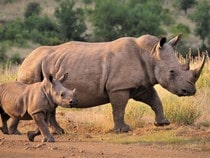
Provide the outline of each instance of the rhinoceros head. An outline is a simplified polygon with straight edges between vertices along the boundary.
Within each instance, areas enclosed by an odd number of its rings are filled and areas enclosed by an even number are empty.
[[[174,49],[173,48],[177,43],[179,40],[181,35],[179,35],[167,42],[165,37],[162,37],[153,49],[153,51],[155,55],[156,60],[155,69],[155,76],[158,83],[163,87],[173,93],[179,96],[187,96],[194,95],[196,91],[195,84],[199,77],[203,68],[205,62],[206,56],[205,54],[201,65],[198,69],[190,70],[189,63],[188,63],[184,65],[180,64],[178,60],[175,55]]]
[[[73,107],[78,104],[78,102],[76,96],[76,89],[70,90],[64,87],[63,84],[62,84],[67,77],[68,76],[68,72],[61,77],[61,78],[57,80],[55,79],[50,75],[48,75],[48,77],[44,79],[46,81],[42,81],[46,83],[47,81],[48,92],[51,94],[48,96],[52,97],[50,99],[56,104],[61,106],[64,107]]]

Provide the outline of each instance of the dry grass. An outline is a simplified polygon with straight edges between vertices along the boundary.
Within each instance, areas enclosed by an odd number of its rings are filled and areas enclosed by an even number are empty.
[[[174,123],[185,124],[201,124],[206,126],[210,126],[210,79],[210,61],[205,66],[202,74],[197,83],[197,92],[195,96],[189,97],[178,97],[170,93],[158,85],[155,86],[156,89],[163,103],[166,116]],[[105,105],[86,109],[69,109],[59,108],[58,112],[66,116],[68,122],[76,122],[81,125],[81,123],[92,131],[94,130],[97,131],[106,132],[113,128],[112,111],[110,103]],[[142,103],[135,101],[131,99],[128,103],[126,110],[125,121],[134,129],[139,128],[147,124],[153,123],[155,117],[153,112],[150,107]],[[11,66],[7,65],[5,69],[1,69],[0,83],[4,83],[10,81],[14,81],[17,75],[18,66]],[[64,122],[63,125],[67,126]],[[197,65],[201,64],[199,62]]]
[[[15,81],[16,77],[17,79],[17,74],[18,66],[16,66],[12,65],[8,62],[9,63],[4,66],[0,66],[0,75],[1,73],[0,78],[0,83],[4,83],[12,81]]]
[[[126,110],[125,121],[133,128],[133,132],[121,135],[116,135],[109,132],[113,127],[112,112],[111,105],[109,104],[87,109],[73,109],[57,108],[57,119],[59,123],[65,130],[67,134],[74,135],[82,140],[95,141],[102,141],[118,143],[159,143],[159,142],[169,144],[189,143],[193,142],[194,143],[202,141],[205,143],[210,137],[210,131],[208,130],[210,126],[210,63],[206,64],[203,72],[197,83],[197,95],[190,97],[178,97],[170,93],[158,85],[155,86],[163,103],[166,115],[173,123],[171,126],[162,128],[163,127],[158,128],[153,125],[153,122],[155,117],[153,112],[150,107],[142,103],[133,100],[129,100]],[[15,80],[18,67],[7,66],[7,68],[1,71],[0,82],[6,82]],[[19,126],[20,131],[24,133],[35,128],[33,121],[23,121]],[[202,150],[210,150],[206,145],[199,144],[199,148],[201,145]],[[194,120],[188,124],[193,124],[190,126],[186,126],[184,122],[190,121],[188,120]],[[177,116],[182,119],[178,120],[175,119]],[[196,148],[198,144],[195,144]]]

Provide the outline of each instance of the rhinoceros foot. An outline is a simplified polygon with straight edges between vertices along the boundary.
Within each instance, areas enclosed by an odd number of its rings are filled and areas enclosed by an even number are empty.
[[[8,129],[3,127],[0,127],[0,131],[1,130],[3,134],[9,134]]]
[[[125,124],[126,125],[121,126],[117,126],[114,128],[114,132],[117,133],[123,133],[131,131],[130,127],[129,126]]]
[[[54,138],[52,137],[44,137],[42,141],[43,142],[55,142]]]
[[[21,135],[21,134],[17,129],[13,130],[9,129],[9,135],[13,135],[11,134],[16,135]]]
[[[170,122],[165,118],[159,121],[157,121],[153,124],[156,126],[165,126],[170,125]]]
[[[65,133],[64,129],[60,128],[51,128],[51,133],[57,135],[55,134],[60,135],[66,134]]]
[[[34,131],[29,131],[27,132],[27,136],[30,142],[31,140],[33,142],[35,137],[39,135],[41,135],[41,133],[39,129],[38,128]]]
[[[33,143],[35,135],[34,134],[32,131],[29,131],[27,134],[27,136],[30,142],[31,140]]]

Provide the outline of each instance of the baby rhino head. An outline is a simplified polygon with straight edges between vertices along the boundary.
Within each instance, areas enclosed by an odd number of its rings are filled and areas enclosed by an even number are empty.
[[[65,81],[68,75],[68,72],[61,77],[62,78],[58,79],[59,80],[54,79],[50,74],[47,80],[48,84],[47,84],[49,91],[50,95],[48,95],[52,98],[50,98],[54,103],[63,107],[69,108],[72,107],[76,106],[78,103],[78,101],[76,97],[76,89],[70,90],[64,87],[62,83]]]

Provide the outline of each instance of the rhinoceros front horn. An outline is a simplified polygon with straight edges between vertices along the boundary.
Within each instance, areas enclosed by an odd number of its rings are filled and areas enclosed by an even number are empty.
[[[207,57],[207,53],[205,53],[203,57],[201,66],[193,70],[192,71],[194,78],[194,82],[196,82],[200,76],[201,73],[205,63]]]

